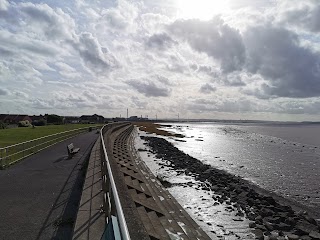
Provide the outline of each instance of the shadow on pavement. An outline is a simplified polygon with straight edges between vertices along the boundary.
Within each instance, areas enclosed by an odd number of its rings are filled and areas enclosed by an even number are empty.
[[[54,227],[54,231],[50,239],[61,240],[68,239],[72,239],[73,229],[74,225],[77,215],[78,208],[81,197],[82,191],[82,187],[85,179],[88,162],[93,144],[92,142],[84,152],[84,154],[79,158],[74,167],[69,175],[58,196],[55,200],[52,207],[49,212],[37,236],[36,240],[44,239],[42,238],[47,235],[46,233],[51,231]],[[68,160],[68,156],[63,156],[54,162],[59,162],[64,160]],[[73,157],[76,158],[77,156]]]

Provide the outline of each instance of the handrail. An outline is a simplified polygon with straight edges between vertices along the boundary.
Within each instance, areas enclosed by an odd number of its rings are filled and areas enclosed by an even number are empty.
[[[23,159],[36,153],[57,143],[81,133],[82,133],[88,129],[93,128],[93,126],[86,127],[80,128],[75,129],[61,132],[52,134],[34,139],[19,143],[3,147],[0,147],[0,170]]]
[[[57,133],[49,135],[48,135],[34,139],[19,143],[11,145],[4,147],[0,147],[0,149],[8,148],[9,147],[13,147],[28,143],[42,139],[58,135],[71,132],[76,131],[88,129],[88,127],[83,127],[85,128],[79,128],[70,130]]]
[[[107,168],[109,183],[110,181],[111,190],[113,195],[113,199],[115,204],[117,214],[119,221],[120,232],[123,240],[131,240],[128,229],[124,215],[117,189],[109,161],[108,158],[103,136],[104,130],[103,132],[104,128],[108,125],[104,125],[101,130],[100,133],[102,148],[104,155],[105,163]]]

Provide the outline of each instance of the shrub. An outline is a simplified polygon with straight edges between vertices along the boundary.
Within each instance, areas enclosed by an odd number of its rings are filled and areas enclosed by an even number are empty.
[[[6,123],[5,123],[2,121],[0,121],[0,129],[6,129],[7,127]]]
[[[49,115],[47,115],[47,123],[50,124],[58,124],[58,125],[63,123],[63,117],[53,114]]]
[[[23,121],[21,121],[18,123],[18,127],[30,127],[31,125],[29,121],[27,120]]]
[[[41,120],[32,122],[32,125],[37,126],[45,126],[47,123],[45,119],[39,119]]]

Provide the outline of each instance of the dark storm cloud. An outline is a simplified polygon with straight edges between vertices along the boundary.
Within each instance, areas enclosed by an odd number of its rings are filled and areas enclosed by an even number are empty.
[[[134,88],[135,89],[140,93],[141,93],[147,97],[165,97],[170,96],[171,90],[168,86],[170,86],[170,84],[166,78],[162,77],[161,78],[157,77],[152,77],[152,80],[146,79],[134,79],[127,81],[127,84]]]
[[[177,37],[185,40],[189,43],[191,47],[200,52],[203,52],[220,61],[223,72],[228,73],[236,70],[240,70],[245,62],[245,49],[240,32],[224,23],[224,21],[218,18],[215,18],[210,21],[201,21],[196,19],[186,20],[178,20],[176,21],[168,27],[170,32]]]
[[[298,36],[294,33],[284,29],[271,26],[260,26],[249,29],[245,34],[244,42],[247,48],[248,57],[246,66],[248,71],[260,74],[267,82],[261,86],[261,93],[257,92],[257,94],[262,95],[281,97],[300,98],[304,98],[316,96],[320,96],[320,56],[307,48],[300,45]]]

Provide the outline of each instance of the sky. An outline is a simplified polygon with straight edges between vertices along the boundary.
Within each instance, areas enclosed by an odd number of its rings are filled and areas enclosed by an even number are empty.
[[[151,118],[176,118],[195,119],[249,119],[293,121],[320,121],[320,0],[145,0],[115,0],[21,1],[0,0],[0,113],[42,114],[51,113],[67,116],[77,116],[96,113],[108,117],[124,117],[128,108],[130,115],[147,116]]]

